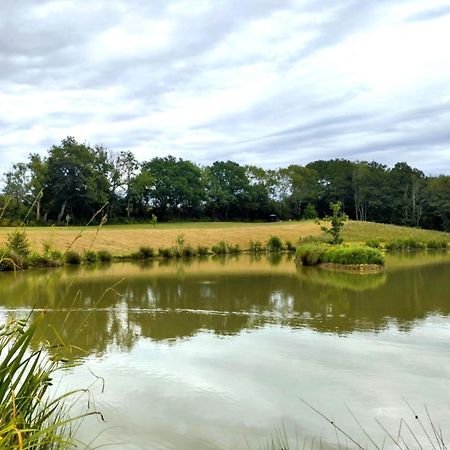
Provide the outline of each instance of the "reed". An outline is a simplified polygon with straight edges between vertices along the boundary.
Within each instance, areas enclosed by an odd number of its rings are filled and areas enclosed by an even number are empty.
[[[89,414],[71,418],[68,413],[68,402],[76,397],[81,391],[72,391],[53,398],[49,394],[53,378],[56,372],[63,367],[66,361],[56,353],[49,357],[49,345],[40,344],[37,349],[31,350],[31,342],[45,314],[40,314],[37,319],[30,323],[26,320],[10,321],[0,327],[0,436],[1,448],[16,449],[59,449],[74,448],[77,442],[71,433],[77,420]]]

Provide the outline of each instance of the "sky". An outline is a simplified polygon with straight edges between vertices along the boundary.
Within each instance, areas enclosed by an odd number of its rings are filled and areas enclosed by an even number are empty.
[[[92,145],[101,144],[113,151],[132,150],[140,161],[170,154],[204,165],[220,159],[273,168],[331,158],[376,161],[390,166],[402,160],[430,175],[450,174],[450,0],[98,0],[90,2],[83,0],[1,0],[0,29],[0,170],[3,174],[14,162],[24,161],[30,152],[44,154],[68,135]]]

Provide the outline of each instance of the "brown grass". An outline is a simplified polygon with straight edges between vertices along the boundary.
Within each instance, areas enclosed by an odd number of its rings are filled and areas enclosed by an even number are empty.
[[[107,249],[115,256],[126,255],[138,250],[141,245],[156,248],[173,246],[177,236],[183,233],[186,244],[207,246],[209,247],[223,240],[232,244],[237,244],[243,249],[248,248],[250,240],[258,240],[265,244],[269,237],[273,235],[279,236],[283,241],[289,240],[296,243],[299,238],[309,235],[320,235],[321,231],[313,221],[304,221],[300,222],[284,222],[252,224],[242,223],[237,224],[219,223],[177,224],[150,226],[103,226],[95,239],[97,227],[90,227],[84,231],[81,238],[76,241],[72,248],[78,251],[88,250],[93,240],[92,250]],[[54,248],[64,252],[81,230],[77,227],[27,228],[27,234],[35,251],[41,251],[45,242],[51,242]],[[11,232],[12,228],[0,228],[0,245],[4,245],[7,234]]]

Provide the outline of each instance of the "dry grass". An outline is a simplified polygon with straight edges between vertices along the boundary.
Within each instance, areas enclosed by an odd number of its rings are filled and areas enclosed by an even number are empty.
[[[93,250],[106,249],[115,256],[126,255],[138,250],[140,246],[147,246],[155,249],[172,246],[175,242],[177,236],[183,234],[186,243],[195,246],[201,245],[210,247],[223,240],[233,244],[237,244],[243,249],[247,249],[251,240],[266,243],[270,236],[275,235],[280,237],[284,241],[289,240],[295,244],[299,238],[311,235],[322,235],[318,225],[312,221],[261,223],[215,222],[202,222],[158,224],[154,228],[151,224],[129,225],[104,225],[96,238],[97,227],[89,227],[82,233],[82,237],[75,242],[73,249],[81,252],[88,249],[92,245]],[[444,238],[450,241],[450,234],[434,231],[366,222],[348,221],[343,230],[343,237],[346,242],[364,242],[369,239],[389,240],[412,237],[421,240],[440,239]],[[64,252],[80,231],[82,227],[35,227],[27,229],[27,234],[35,251],[42,251],[44,242],[51,242],[54,248]],[[0,228],[0,246],[5,243],[7,234],[11,232],[14,228]]]
[[[322,234],[319,228],[313,221],[292,222],[260,223],[195,223],[159,224],[155,227],[148,225],[103,226],[96,238],[97,227],[89,227],[83,232],[82,237],[74,243],[73,249],[79,251],[87,250],[91,245],[93,250],[106,249],[116,256],[126,255],[138,250],[140,246],[147,246],[155,249],[173,246],[178,235],[183,234],[186,243],[196,246],[200,245],[210,247],[222,240],[238,245],[243,249],[248,248],[250,240],[258,240],[264,243],[273,235],[279,236],[283,241],[289,240],[295,243],[302,236]],[[37,227],[27,229],[27,233],[34,250],[41,251],[45,242],[51,242],[54,248],[64,252],[80,231],[81,227]],[[4,244],[7,236],[13,229],[9,228],[0,228],[0,246]]]

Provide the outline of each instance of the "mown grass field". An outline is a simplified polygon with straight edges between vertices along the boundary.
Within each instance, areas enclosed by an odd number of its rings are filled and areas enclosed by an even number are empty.
[[[260,223],[219,222],[162,223],[155,226],[148,224],[124,225],[106,225],[100,228],[90,227],[83,230],[83,227],[32,227],[25,229],[34,250],[39,252],[43,250],[44,243],[49,243],[56,249],[64,251],[69,247],[78,251],[83,251],[88,249],[99,250],[104,249],[110,251],[114,256],[127,255],[137,250],[141,246],[149,246],[156,250],[161,247],[170,247],[174,244],[178,236],[182,234],[186,243],[196,246],[200,245],[210,247],[222,240],[232,244],[237,244],[243,249],[247,249],[251,240],[260,240],[264,245],[270,236],[279,236],[283,241],[290,240],[295,244],[300,237],[304,237],[309,235],[318,236],[322,234],[319,226],[312,221],[286,221],[288,222]],[[450,241],[450,234],[446,233],[389,225],[364,222],[349,221],[345,225],[342,235],[346,242],[364,242],[368,239],[379,239],[387,241],[399,238],[412,237],[421,240],[440,239],[444,238]],[[0,228],[0,246],[4,244],[7,236],[15,228]]]

